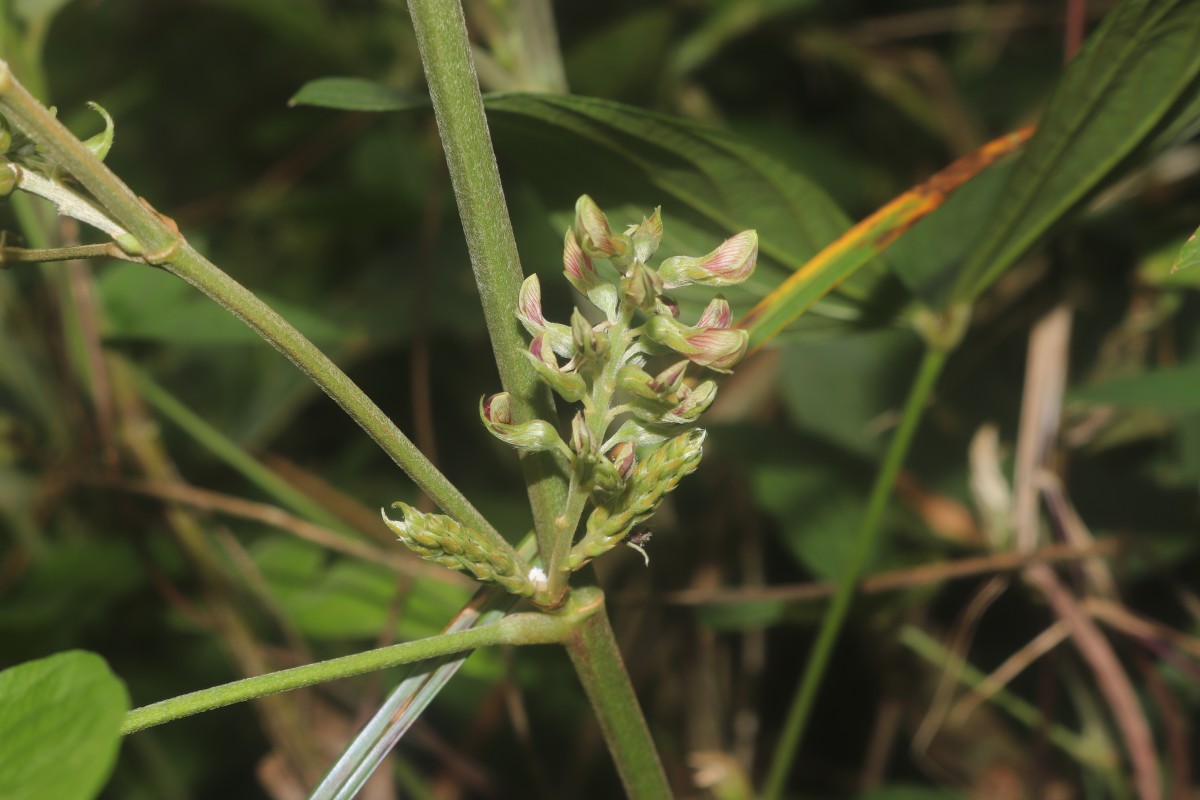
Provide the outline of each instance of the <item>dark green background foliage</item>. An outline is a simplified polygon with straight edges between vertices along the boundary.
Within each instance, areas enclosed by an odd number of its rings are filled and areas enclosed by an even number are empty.
[[[824,600],[672,603],[674,590],[798,584],[840,575],[875,471],[923,348],[910,323],[915,302],[978,296],[972,326],[942,376],[868,570],[901,569],[1008,549],[986,543],[970,490],[969,443],[983,425],[996,425],[1002,447],[994,465],[1011,477],[1030,325],[1062,300],[1074,310],[1058,473],[1082,523],[1097,541],[1125,548],[1112,567],[1126,609],[1183,632],[1175,643],[1109,631],[1158,742],[1168,783],[1199,749],[1188,735],[1197,722],[1200,432],[1200,271],[1169,272],[1200,215],[1194,13],[1176,3],[1158,35],[1114,26],[1109,49],[1091,54],[1097,66],[1063,84],[1064,3],[656,2],[555,3],[568,84],[583,99],[504,93],[488,98],[490,119],[524,269],[541,273],[549,317],[566,321],[572,300],[561,277],[561,242],[576,196],[589,192],[620,227],[661,204],[667,233],[660,254],[704,253],[732,231],[755,226],[762,237],[761,270],[729,299],[743,312],[855,221],[963,154],[1056,108],[1061,135],[989,170],[793,325],[722,385],[703,464],[655,520],[650,569],[623,548],[598,564],[623,651],[675,787],[690,786],[689,753],[717,753],[757,782],[769,760]],[[74,648],[102,654],[138,705],[251,674],[435,633],[471,594],[467,583],[428,571],[417,579],[307,543],[261,522],[129,491],[149,476],[280,507],[402,553],[374,516],[376,508],[417,493],[390,461],[288,362],[183,282],[137,264],[19,266],[0,275],[0,668]],[[511,540],[530,527],[516,460],[478,425],[478,397],[499,389],[406,10],[400,2],[288,0],[80,3],[8,2],[5,59],[81,137],[102,125],[84,102],[99,101],[118,121],[108,164],[206,253],[323,347],[419,444],[435,443],[437,464]],[[1053,745],[993,704],[945,727],[926,749],[909,751],[945,665],[919,659],[905,625],[946,641],[988,575],[862,596],[837,650],[791,779],[799,797],[1009,797],[994,787],[1031,778],[1093,798],[1129,789],[1127,773],[1096,766],[1123,748],[1104,696],[1068,641],[1031,666],[1009,687],[1053,725],[1094,736],[1084,753]],[[567,661],[556,647],[476,654],[400,748],[394,767],[413,797],[456,786],[467,797],[613,797],[620,789]],[[399,672],[292,694],[279,704],[234,707],[135,735],[124,741],[107,792],[112,798],[257,797],[320,774]],[[1017,580],[979,620],[969,661],[990,671],[1055,621],[1045,604]],[[405,110],[374,113],[287,103],[305,83],[328,75],[369,79],[387,88],[340,104]],[[10,245],[64,233],[35,206],[23,217],[11,202],[4,217]],[[472,30],[503,68],[506,53],[486,32],[509,4],[467,3]],[[219,436],[277,472],[266,477],[221,453]],[[165,458],[156,476],[137,451],[139,440]],[[1089,31],[1114,4],[1087,3]],[[128,430],[139,408],[158,428]],[[116,375],[96,388],[88,364]],[[198,552],[179,544],[189,529],[203,541]],[[512,89],[485,74],[485,90]]]

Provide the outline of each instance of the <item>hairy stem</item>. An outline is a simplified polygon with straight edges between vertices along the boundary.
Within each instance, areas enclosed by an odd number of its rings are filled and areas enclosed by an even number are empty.
[[[236,703],[380,669],[421,661],[486,646],[505,644],[521,645],[554,643],[563,640],[578,622],[574,617],[535,613],[523,613],[508,616],[491,625],[440,635],[246,679],[176,697],[129,711],[122,727],[122,733],[127,734],[167,722]]]
[[[670,788],[653,740],[627,673],[606,613],[601,609],[575,628],[564,643],[598,721],[628,797],[632,800],[659,800],[672,797]]]
[[[818,690],[847,614],[858,580],[874,546],[894,483],[905,460],[928,399],[947,357],[946,349],[928,347],[906,402],[898,428],[890,443],[872,489],[864,516],[857,533],[850,559],[839,579],[837,590],[823,618],[814,649],[808,661],[798,690],[790,706],[784,729],[775,752],[761,796],[767,800],[777,800],[782,796]]]
[[[356,421],[397,464],[451,517],[489,539],[497,550],[515,557],[515,552],[492,526],[345,373],[280,315],[187,244],[171,221],[159,214],[137,196],[52,115],[13,76],[6,63],[0,61],[0,109],[9,121],[40,145],[49,157],[75,177],[111,216],[140,243],[145,261],[166,269],[196,287],[243,322],[292,361]]]
[[[522,355],[525,340],[514,312],[523,275],[490,138],[463,15],[459,0],[410,0],[409,6],[453,186],[502,386],[512,399],[513,422],[521,423],[534,419],[556,419],[551,394]],[[560,544],[556,522],[566,499],[566,480],[550,453],[535,453],[521,456],[542,561],[549,568],[562,559],[558,551],[570,548]],[[563,576],[549,569],[551,600],[557,602],[566,588]]]

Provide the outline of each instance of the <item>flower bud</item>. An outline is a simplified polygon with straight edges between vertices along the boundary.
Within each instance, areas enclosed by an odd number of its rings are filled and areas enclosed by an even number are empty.
[[[623,481],[628,479],[636,462],[636,449],[631,442],[626,441],[619,443],[608,452],[607,457],[616,469],[619,476]]]
[[[731,311],[728,303],[723,296],[718,295],[711,301],[702,314],[695,327],[702,328],[713,328],[722,329],[729,328],[731,321]]]
[[[681,387],[689,362],[685,360],[677,362],[661,372],[651,380],[650,387],[660,395],[667,395],[676,393]]]
[[[678,352],[697,364],[721,372],[729,372],[744,356],[748,346],[748,332],[740,329],[692,328],[663,315],[654,315],[646,324],[646,336]]]
[[[617,384],[620,389],[636,397],[649,400],[657,400],[660,392],[652,386],[653,378],[637,366],[633,364],[627,364],[619,370],[617,377]]]
[[[597,363],[602,360],[608,349],[608,341],[607,337],[597,335],[596,331],[579,310],[574,309],[571,320],[571,328],[574,351],[577,361],[581,365],[588,362]]]
[[[709,254],[700,258],[678,256],[667,259],[660,265],[659,272],[667,289],[695,283],[711,286],[725,286],[737,284],[747,279],[754,270],[758,253],[758,240],[756,231],[748,230],[729,238]]]
[[[592,303],[602,310],[610,321],[616,320],[617,300],[617,291],[615,286],[599,277],[590,258],[581,248],[572,229],[568,229],[565,236],[563,258],[565,275],[574,288],[589,299]]]
[[[614,234],[605,215],[588,195],[582,195],[577,202],[574,228],[578,241],[584,252],[591,256],[607,259],[618,265],[629,263],[631,246],[628,237]]]
[[[532,340],[529,350],[525,354],[540,378],[567,402],[578,402],[587,394],[587,385],[583,377],[575,372],[561,369],[551,348],[547,343],[547,334],[540,334]]]
[[[678,303],[672,298],[666,295],[659,295],[655,303],[655,312],[653,313],[668,315],[673,318],[678,319],[680,315],[680,309]]]
[[[570,357],[572,350],[570,329],[564,325],[546,322],[542,311],[540,281],[536,273],[527,277],[523,282],[519,291],[516,315],[531,336],[546,334],[553,351],[566,358]]]
[[[606,458],[598,458],[595,463],[592,472],[593,490],[603,497],[610,497],[620,492],[625,487],[625,482],[621,477],[615,465]]]
[[[654,309],[657,300],[663,290],[663,282],[655,271],[638,261],[634,261],[625,275],[620,280],[620,291],[622,299],[627,303],[648,313]]]
[[[708,379],[694,389],[680,392],[681,402],[663,415],[660,421],[665,424],[689,424],[695,422],[704,411],[711,405],[717,394],[717,387],[714,381]]]
[[[586,461],[593,462],[597,461],[596,455],[598,451],[597,444],[592,435],[591,431],[587,426],[582,410],[572,418],[571,445],[571,450]]]
[[[515,448],[528,452],[556,451],[568,454],[566,446],[550,423],[542,420],[534,420],[521,424],[513,424],[511,416],[511,399],[507,393],[500,393],[480,401],[480,416],[486,428],[495,436]]]
[[[631,226],[627,232],[631,239],[636,259],[646,264],[660,245],[663,235],[663,228],[661,218],[661,207],[657,207],[649,219],[644,217],[639,225]]]

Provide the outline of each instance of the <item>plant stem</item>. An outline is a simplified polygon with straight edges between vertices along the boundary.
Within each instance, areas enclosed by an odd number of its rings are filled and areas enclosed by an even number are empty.
[[[801,744],[808,717],[851,602],[856,584],[873,549],[895,480],[905,460],[928,399],[949,352],[942,348],[927,347],[905,405],[897,431],[891,441],[871,491],[865,513],[857,533],[850,559],[840,577],[837,590],[823,619],[813,652],[808,661],[798,690],[790,706],[784,729],[774,755],[761,796],[766,800],[777,800],[782,796],[796,752]]]
[[[141,263],[141,259],[129,255],[113,242],[41,249],[31,249],[15,247],[0,247],[0,268],[13,263],[45,263],[94,258],[106,258],[130,261]]]
[[[1047,719],[1041,710],[1002,686],[988,691],[987,700],[1002,709],[1032,731],[1045,731],[1048,739],[1077,761],[1081,765],[1110,773],[1119,759],[1113,749],[1105,746],[1097,740],[1069,730],[1066,726]],[[922,631],[912,626],[905,626],[900,632],[899,641],[927,661],[942,669],[954,668],[965,685],[975,690],[987,682],[988,676]]]
[[[513,419],[518,424],[534,419],[555,420],[554,403],[550,392],[523,356],[524,337],[514,312],[523,275],[491,143],[461,6],[458,0],[410,0],[409,7],[442,142],[502,386],[511,395]],[[562,542],[555,523],[566,499],[566,479],[550,453],[521,455],[521,463],[528,490],[540,552],[551,582],[549,596],[556,602],[565,590],[565,579],[552,568],[563,560],[571,542]]]
[[[659,800],[672,796],[663,767],[626,670],[605,611],[601,608],[575,628],[564,643],[598,721],[628,797],[632,800]],[[601,594],[597,602],[604,602]],[[578,589],[572,597],[581,593]]]
[[[14,78],[6,63],[0,61],[0,109],[9,121],[40,145],[49,157],[76,178],[111,216],[140,242],[147,262],[166,269],[201,290],[291,360],[357,422],[442,510],[464,525],[489,539],[497,551],[516,556],[510,545],[346,374],[280,315],[198,253],[179,234],[173,222],[156,212],[129,189]]]
[[[177,719],[244,701],[367,672],[425,660],[486,646],[505,644],[547,644],[562,641],[579,622],[578,617],[537,613],[522,613],[508,616],[491,625],[440,635],[246,679],[176,697],[129,711],[122,727],[122,733],[127,734]]]

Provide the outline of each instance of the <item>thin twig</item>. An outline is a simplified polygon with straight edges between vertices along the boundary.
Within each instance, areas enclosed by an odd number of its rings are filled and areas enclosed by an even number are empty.
[[[1121,543],[1114,539],[1106,539],[1084,548],[1067,545],[1050,545],[1027,554],[1007,552],[965,558],[950,562],[884,571],[865,577],[856,588],[862,593],[876,593],[900,590],[998,572],[1014,571],[1038,562],[1054,563],[1115,554],[1121,550]],[[828,581],[795,585],[703,590],[688,589],[655,595],[619,595],[609,602],[621,605],[642,605],[653,603],[674,606],[720,605],[742,603],[781,602],[806,602],[825,598],[835,594],[838,584]]]
[[[999,667],[994,670],[966,696],[960,699],[949,715],[954,723],[961,723],[981,704],[997,691],[1008,684],[1031,664],[1056,647],[1069,636],[1070,630],[1065,622],[1059,619],[1019,650],[1009,656]]]
[[[0,247],[0,267],[7,267],[16,263],[38,263],[65,262],[96,258],[118,259],[135,263],[146,263],[143,258],[128,254],[113,242],[95,244],[79,245],[56,248],[32,249],[13,247]]]
[[[456,572],[403,555],[399,551],[394,555],[364,542],[354,540],[331,529],[314,524],[272,505],[247,500],[179,483],[154,482],[141,480],[114,480],[104,477],[87,477],[83,482],[109,487],[188,505],[194,508],[222,513],[259,522],[286,532],[325,548],[358,558],[369,563],[383,563],[403,574],[466,586],[475,585],[472,581]]]

